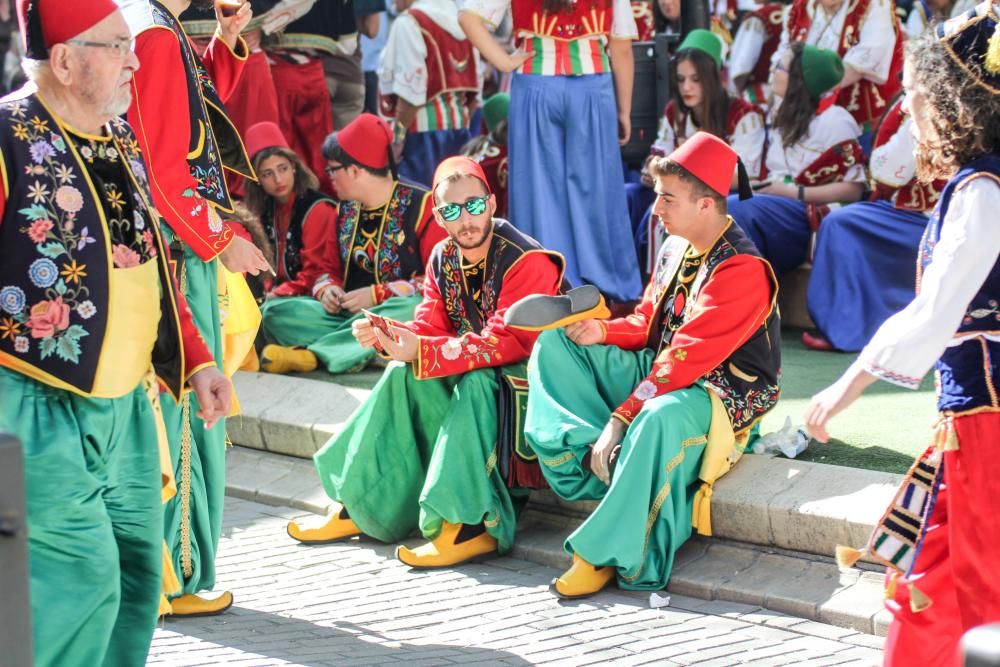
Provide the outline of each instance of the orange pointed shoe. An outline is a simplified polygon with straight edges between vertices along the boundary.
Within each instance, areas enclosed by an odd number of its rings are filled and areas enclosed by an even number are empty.
[[[310,372],[318,368],[318,361],[314,353],[307,349],[303,348],[286,347],[273,344],[269,344],[263,348],[260,360],[260,369],[268,373],[282,374],[296,372]]]
[[[447,567],[469,562],[487,555],[495,554],[497,550],[497,541],[485,531],[467,540],[456,542],[463,524],[454,524],[443,522],[441,532],[437,538],[414,549],[403,546],[397,548],[396,557],[404,563],[416,569],[425,569]]]
[[[326,544],[363,534],[359,527],[346,515],[342,507],[333,512],[327,520],[320,526],[310,528],[301,526],[298,522],[292,521],[287,525],[287,532],[290,537],[304,544]]]
[[[214,599],[209,599],[193,594],[185,594],[170,601],[170,610],[167,615],[174,617],[193,618],[218,615],[229,609],[232,605],[234,600],[231,592],[226,591]]]
[[[550,590],[562,599],[573,599],[589,597],[597,593],[607,586],[615,578],[615,568],[608,566],[593,566],[578,555],[574,553],[572,566],[558,578],[553,580],[550,586]]]

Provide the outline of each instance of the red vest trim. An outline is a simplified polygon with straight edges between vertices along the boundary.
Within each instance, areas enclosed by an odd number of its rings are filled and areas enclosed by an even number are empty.
[[[418,24],[425,42],[427,53],[426,66],[428,77],[426,98],[428,102],[445,91],[467,91],[472,97],[478,93],[478,80],[472,43],[467,39],[457,39],[424,13],[416,9],[411,9],[407,12]]]
[[[765,83],[769,81],[771,61],[774,54],[780,44],[784,14],[783,16],[784,7],[781,3],[766,4],[751,14],[761,20],[764,28],[766,37],[757,62],[750,74],[749,79],[750,83]]]
[[[864,155],[860,144],[855,140],[849,140],[834,145],[828,149],[794,178],[797,185],[810,186],[823,185],[842,181],[848,170],[855,165],[864,163]]]
[[[565,10],[552,15],[543,11],[539,0],[512,0],[512,13],[514,34],[524,33],[564,40],[572,40],[594,35],[607,35],[611,30],[613,15],[612,0],[577,0]]]

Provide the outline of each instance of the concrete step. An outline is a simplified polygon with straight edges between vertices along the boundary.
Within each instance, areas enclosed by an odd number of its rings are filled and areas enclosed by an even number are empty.
[[[837,544],[863,546],[900,483],[901,475],[747,454],[736,467],[716,484],[712,499],[712,532],[716,538],[824,556],[832,555]],[[231,441],[244,447],[299,458],[310,458],[328,439],[339,432],[350,415],[370,393],[358,376],[338,376],[335,382],[307,378],[240,372],[234,379],[244,414],[227,421]],[[570,530],[594,509],[596,502],[565,502],[549,491],[532,493],[531,506],[540,513],[560,517],[561,524]],[[373,385],[378,373],[368,373],[368,386]],[[318,505],[307,510],[323,512]],[[348,380],[356,386],[344,386]]]
[[[668,592],[709,600],[718,600],[745,605],[745,609],[762,608],[776,615],[787,614],[829,624],[847,630],[885,635],[889,618],[882,606],[882,575],[869,566],[841,573],[831,558],[721,539],[694,537],[677,554]],[[324,493],[310,461],[234,446],[227,455],[227,493],[232,496],[279,506],[286,506],[322,515],[328,512],[331,502]],[[556,505],[532,500],[519,522],[516,543],[510,556],[558,568],[568,567],[570,558],[563,548],[563,540],[583,517],[583,507],[571,506],[558,510]]]

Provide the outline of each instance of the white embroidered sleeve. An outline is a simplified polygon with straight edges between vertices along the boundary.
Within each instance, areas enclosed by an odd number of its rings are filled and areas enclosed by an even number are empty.
[[[638,29],[635,20],[630,0],[614,0],[613,7],[612,22],[610,36],[617,39],[629,39],[634,40],[638,39]]]
[[[847,51],[843,58],[844,66],[849,65],[869,79],[879,84],[885,83],[889,73],[895,40],[893,24],[892,5],[888,0],[872,0],[867,16],[863,18],[858,43]]]
[[[672,126],[665,115],[660,118],[657,137],[651,147],[650,153],[654,155],[663,156],[669,155],[676,147],[676,136]]]
[[[911,131],[912,120],[908,115],[904,120],[895,134],[885,143],[872,151],[869,166],[873,178],[877,181],[893,187],[901,187],[911,181],[915,177],[916,167],[914,156],[916,143]]]
[[[765,139],[765,131],[763,118],[760,113],[755,112],[744,115],[737,124],[731,139],[731,146],[743,162],[751,179],[757,178],[761,171]]]
[[[952,340],[970,302],[997,261],[1000,250],[1000,229],[996,224],[995,211],[1000,210],[1000,184],[989,178],[977,178],[954,194],[937,244],[933,251],[932,260],[923,274],[919,294],[908,306],[885,322],[859,356],[857,363],[866,371],[881,379],[908,388],[915,388]]]
[[[736,34],[729,53],[728,66],[728,71],[730,79],[745,75],[750,74],[756,66],[766,39],[766,34],[762,20],[758,16],[750,15],[743,20]]]
[[[427,102],[426,95],[427,89],[426,46],[416,20],[404,13],[393,22],[382,56],[379,71],[379,94],[384,95],[395,95],[416,107],[421,107]]]

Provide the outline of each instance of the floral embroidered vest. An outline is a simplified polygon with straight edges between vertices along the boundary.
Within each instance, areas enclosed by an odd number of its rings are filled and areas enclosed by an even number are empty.
[[[421,260],[418,234],[419,226],[425,215],[425,207],[430,202],[429,191],[419,186],[397,182],[384,212],[380,229],[377,238],[374,267],[374,283],[379,284],[401,279],[408,280],[423,273],[425,268]],[[361,205],[358,201],[342,201],[340,206],[337,224],[339,251],[344,273],[343,282],[346,288],[352,269],[351,253],[357,242]]]
[[[1000,288],[1000,258],[998,258],[976,295],[969,304],[951,345],[946,349],[936,364],[938,376],[938,410],[961,414],[980,409],[1000,410],[997,387],[1000,382]],[[993,154],[978,158],[961,169],[944,187],[941,197],[924,233],[918,258],[918,290],[923,272],[931,261],[934,248],[939,239],[952,197],[972,180],[978,178],[991,178],[1000,186],[1000,155]],[[994,212],[982,211],[983,216]]]
[[[768,263],[763,258],[772,282],[772,298],[771,311],[758,331],[723,362],[704,377],[705,384],[719,395],[728,413],[733,429],[737,434],[750,427],[775,405],[780,394],[779,383],[781,362],[779,313],[776,305],[778,284]],[[647,347],[658,350],[669,345],[674,331],[690,314],[702,287],[721,264],[740,253],[760,257],[756,248],[737,225],[732,222],[706,254],[700,269],[688,287],[675,285],[689,243],[676,235],[669,237],[661,250],[653,277],[654,285],[653,297],[654,313],[659,314],[651,323],[647,339]],[[668,317],[680,318],[680,322],[666,327]]]
[[[546,250],[534,239],[522,233],[507,221],[499,218],[494,218],[494,230],[492,242],[487,254],[480,297],[478,304],[466,288],[463,275],[461,250],[450,238],[443,241],[434,248],[428,264],[432,276],[427,277],[436,281],[444,302],[448,316],[457,337],[471,332],[478,333],[482,331],[487,321],[496,311],[505,275],[524,255],[534,252],[545,254],[555,263],[562,276],[565,266],[561,254]],[[564,281],[563,290],[567,288]]]
[[[301,196],[297,196],[293,204],[284,240],[284,254],[276,259],[283,265],[283,274],[290,281],[295,280],[301,268],[301,253],[303,245],[303,226],[305,221],[314,207],[324,202],[336,207],[336,202],[328,196],[311,189]],[[277,236],[278,231],[275,223],[274,206],[266,209],[261,218],[261,224],[273,248],[277,251],[281,244]]]
[[[0,233],[3,260],[0,264],[0,365],[9,366],[38,381],[86,396],[92,392],[99,363],[104,355],[115,352],[102,347],[109,318],[109,278],[112,265],[110,237],[104,212],[95,199],[95,188],[83,161],[60,124],[28,86],[0,101],[0,142],[7,198]],[[156,212],[152,206],[146,172],[138,143],[128,125],[117,117],[107,126],[128,173],[130,196],[136,214],[145,217],[144,223],[153,233],[161,286],[160,324],[152,361],[158,375],[174,396],[178,398],[185,374],[176,297]]]
[[[180,23],[171,12],[156,0],[150,0],[153,24],[149,28],[157,27],[170,29],[177,37],[185,64],[189,106],[187,117],[192,124],[187,160],[192,177],[196,180],[198,194],[223,211],[232,212],[233,205],[223,171],[227,169],[241,176],[255,180],[254,173],[239,133],[229,116],[201,59],[195,52]]]

